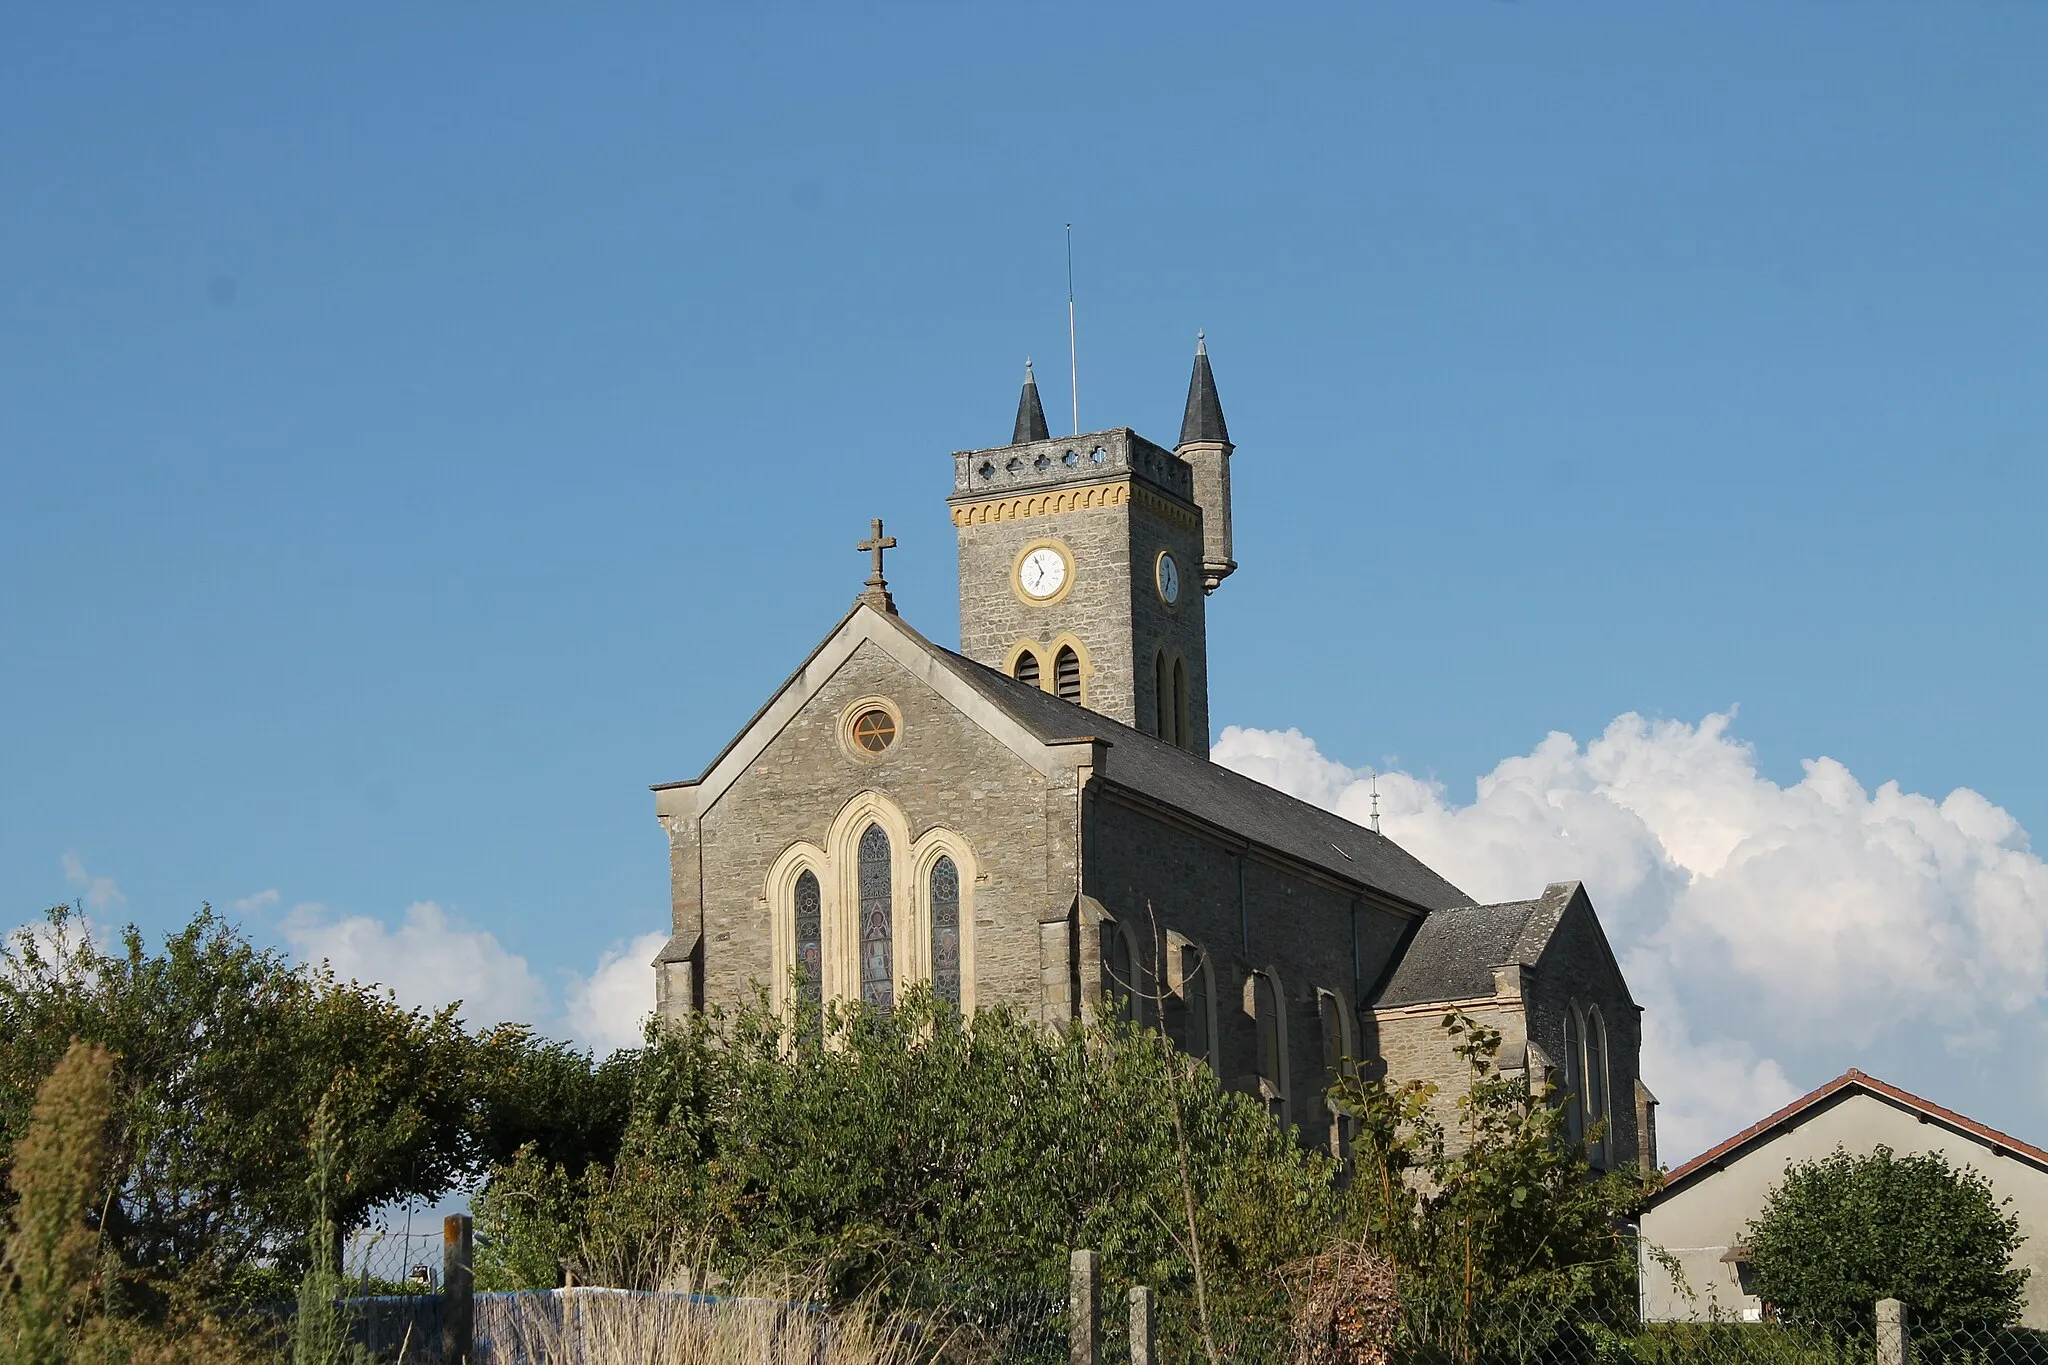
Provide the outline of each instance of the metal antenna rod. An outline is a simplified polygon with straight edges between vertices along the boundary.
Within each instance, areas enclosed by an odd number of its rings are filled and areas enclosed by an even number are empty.
[[[1067,270],[1069,291],[1070,388],[1072,395],[1073,434],[1079,435],[1078,406],[1078,370],[1075,328],[1075,312],[1073,278],[1072,224],[1066,223]]]

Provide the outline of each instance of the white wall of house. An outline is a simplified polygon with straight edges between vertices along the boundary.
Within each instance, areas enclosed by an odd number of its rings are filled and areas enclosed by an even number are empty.
[[[1643,1242],[1669,1253],[1680,1265],[1689,1297],[1655,1258],[1645,1253],[1642,1283],[1644,1316],[1649,1320],[1700,1320],[1714,1315],[1739,1319],[1761,1307],[1757,1299],[1741,1291],[1736,1266],[1721,1259],[1731,1248],[1744,1242],[1746,1229],[1791,1164],[1827,1156],[1839,1146],[1858,1156],[1887,1145],[1896,1153],[1940,1152],[1953,1167],[1972,1167],[1984,1176],[1998,1197],[2007,1198],[2026,1238],[2014,1261],[2030,1270],[2024,1324],[2048,1329],[2048,1170],[2025,1155],[1997,1152],[1989,1143],[1864,1090],[1846,1089],[1732,1154],[1718,1167],[1657,1198],[1641,1217]]]

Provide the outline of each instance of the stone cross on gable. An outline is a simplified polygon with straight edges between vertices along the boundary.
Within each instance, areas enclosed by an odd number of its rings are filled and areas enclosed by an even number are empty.
[[[876,518],[871,521],[872,530],[870,538],[859,543],[855,549],[872,555],[872,571],[858,600],[894,615],[896,610],[884,576],[884,551],[898,546],[896,538],[884,536],[882,519]]]

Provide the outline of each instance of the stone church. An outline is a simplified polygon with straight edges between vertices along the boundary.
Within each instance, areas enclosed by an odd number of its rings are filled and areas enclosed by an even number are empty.
[[[1502,1065],[1534,1084],[1558,1085],[1597,1165],[1654,1164],[1654,1102],[1639,1080],[1640,1016],[1583,886],[1553,883],[1524,901],[1483,906],[1388,838],[1211,762],[1206,637],[1207,605],[1233,572],[1230,439],[1205,343],[1198,345],[1179,440],[1170,450],[1124,428],[1053,438],[1028,366],[1010,444],[954,454],[949,509],[958,540],[961,641],[957,652],[929,640],[898,614],[884,578],[882,523],[862,545],[873,570],[851,609],[699,777],[653,788],[671,856],[673,936],[656,961],[658,1010],[665,1016],[757,999],[863,1000],[883,1009],[917,981],[965,1011],[1006,1004],[1058,1026],[1105,1004],[1157,1027],[1312,1143],[1342,1141],[1322,1096],[1334,1071],[1350,1062],[1463,1088],[1440,1022],[1451,1005],[1503,1030]]]

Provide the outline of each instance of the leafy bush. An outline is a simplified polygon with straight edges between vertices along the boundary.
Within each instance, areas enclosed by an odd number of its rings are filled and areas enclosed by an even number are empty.
[[[1892,1296],[1908,1304],[1916,1330],[1931,1331],[2012,1324],[2019,1319],[2028,1272],[2010,1264],[2023,1238],[2016,1218],[1975,1169],[1956,1169],[1939,1153],[1896,1154],[1882,1145],[1865,1157],[1842,1151],[1790,1167],[1747,1232],[1755,1290],[1786,1318],[1820,1324],[1868,1323],[1876,1300]]]
[[[1070,1248],[1097,1247],[1112,1292],[1138,1282],[1155,1286],[1169,1342],[1189,1343],[1195,1333],[1197,1262],[1214,1311],[1285,1327],[1286,1307],[1276,1269],[1319,1248],[1349,1207],[1329,1157],[1303,1149],[1250,1098],[1227,1092],[1158,1033],[1110,1020],[1056,1032],[1008,1010],[982,1011],[969,1024],[919,989],[888,1014],[834,1008],[823,1024],[830,1045],[799,1042],[811,1033],[756,1007],[660,1029],[635,1064],[631,1111],[616,1161],[573,1171],[530,1150],[498,1169],[477,1204],[479,1283],[501,1288],[555,1284],[563,1262],[580,1265],[592,1282],[644,1286],[685,1245],[735,1279],[766,1269],[801,1272],[821,1266],[829,1290],[842,1301],[877,1292],[894,1304],[942,1303],[969,1288],[1064,1285]]]
[[[75,1038],[101,1045],[118,1057],[102,1238],[126,1266],[160,1284],[178,1280],[222,1290],[243,1266],[279,1257],[296,1270],[305,1264],[305,1194],[311,1164],[307,1141],[315,1108],[325,1099],[333,1109],[340,1167],[333,1210],[341,1227],[355,1226],[378,1204],[410,1196],[435,1198],[473,1165],[473,1043],[451,1008],[434,1013],[399,1008],[387,994],[291,964],[275,952],[256,949],[230,926],[204,911],[153,955],[131,926],[111,953],[94,944],[66,908],[58,907],[40,934],[18,933],[0,947],[0,1169],[10,1162],[38,1086]]]
[[[1349,1075],[1332,1088],[1331,1104],[1356,1124],[1354,1144],[1358,1214],[1365,1240],[1395,1264],[1407,1329],[1417,1344],[1459,1360],[1478,1359],[1500,1346],[1527,1353],[1584,1316],[1620,1321],[1633,1312],[1635,1249],[1623,1226],[1655,1184],[1632,1171],[1596,1172],[1586,1162],[1584,1146],[1567,1141],[1563,1112],[1556,1100],[1499,1071],[1500,1033],[1453,1009],[1442,1022],[1448,1039],[1467,1069],[1468,1089],[1454,1099],[1455,1128],[1438,1119],[1437,1087],[1424,1081],[1393,1085],[1381,1076]]]

